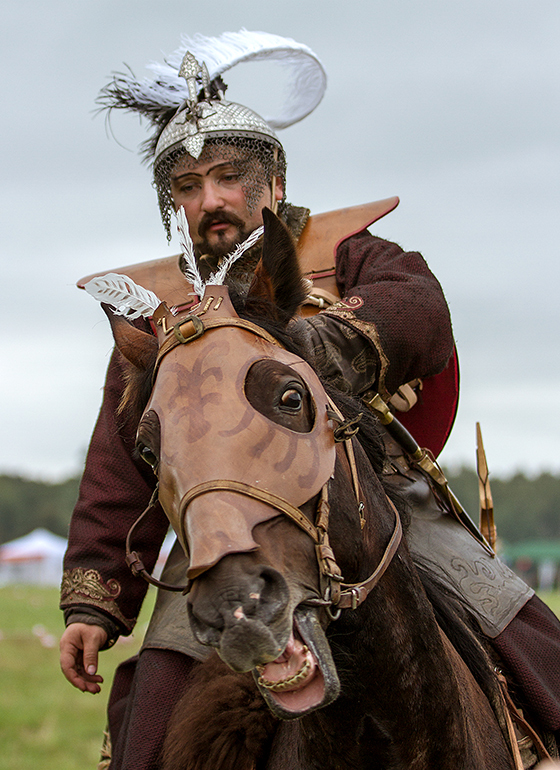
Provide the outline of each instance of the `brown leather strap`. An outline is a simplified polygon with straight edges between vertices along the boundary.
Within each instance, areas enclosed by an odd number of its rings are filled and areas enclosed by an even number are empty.
[[[400,516],[393,502],[387,496],[387,500],[395,515],[395,527],[391,538],[377,567],[367,580],[355,584],[340,583],[335,587],[333,601],[340,610],[346,608],[355,609],[364,601],[385,572],[397,551],[401,541],[403,532]],[[346,439],[344,443],[354,489],[360,513],[361,525],[363,527],[361,492],[352,439]],[[344,421],[344,416],[329,396],[329,405],[340,421]]]
[[[229,318],[219,317],[218,318],[200,319],[204,326],[204,331],[214,328],[229,326],[244,329],[266,340],[277,347],[282,347],[278,340],[264,329],[250,321],[242,318],[228,317]],[[182,321],[174,328],[180,331],[182,324],[186,321]],[[182,342],[183,340],[178,340]]]
[[[278,347],[284,347],[273,336],[260,327],[247,320],[239,318],[228,318],[224,317],[209,319],[202,319],[195,314],[182,319],[173,328],[173,334],[164,341],[159,350],[152,377],[152,382],[154,381],[163,357],[180,344],[185,344],[196,339],[208,330],[227,326],[239,328],[246,330]]]
[[[352,481],[356,498],[359,505],[361,502],[361,494],[358,474],[352,442],[352,437],[344,439],[344,444],[351,472]],[[336,414],[340,423],[344,423],[345,419],[343,415],[331,398],[327,395],[327,397],[330,409]],[[358,423],[362,415],[360,414],[353,422]],[[355,435],[358,431],[359,427],[356,427],[352,434]]]
[[[351,473],[355,496],[359,507],[362,503],[362,496],[359,482],[359,478],[356,463],[353,445],[351,439],[346,439],[344,443],[349,464],[350,464]]]
[[[215,491],[227,491],[239,493],[258,500],[270,505],[286,515],[313,539],[314,543],[319,544],[319,537],[316,528],[300,510],[281,498],[269,492],[239,481],[218,479],[204,482],[194,487],[188,492],[183,501],[183,510],[185,510],[190,502],[199,495]]]
[[[504,711],[513,754],[516,761],[519,751],[513,727],[512,721],[516,723],[520,731],[530,738],[536,750],[540,760],[553,759],[545,747],[540,737],[532,727],[525,719],[515,705],[510,695],[506,679],[502,673],[498,673],[498,679],[500,683],[505,704]]]
[[[397,551],[401,541],[403,532],[401,520],[397,510],[392,501],[387,496],[387,501],[393,510],[395,515],[395,527],[391,538],[377,567],[367,580],[353,584],[342,583],[340,599],[337,606],[342,609],[347,608],[354,609],[360,605],[367,597],[371,591],[379,581],[387,569]]]
[[[166,583],[155,578],[147,571],[139,553],[131,550],[132,535],[138,526],[145,517],[154,510],[158,502],[159,485],[157,484],[147,507],[134,523],[127,534],[125,547],[127,564],[135,576],[142,576],[148,583],[163,589],[176,592],[187,590],[188,585],[177,585]]]
[[[337,604],[340,596],[339,584],[343,581],[343,577],[330,544],[329,533],[330,507],[328,497],[328,485],[324,484],[316,513],[316,525],[320,542],[315,546],[317,561],[319,566],[321,595],[328,599],[328,604]],[[331,612],[330,614],[331,619],[335,619]]]

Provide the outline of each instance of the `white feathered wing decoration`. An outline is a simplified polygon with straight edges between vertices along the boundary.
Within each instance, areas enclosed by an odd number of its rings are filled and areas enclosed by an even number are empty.
[[[195,292],[200,299],[204,293],[205,287],[209,285],[223,285],[228,272],[235,262],[250,248],[254,245],[263,234],[264,230],[263,225],[257,228],[240,244],[228,255],[223,258],[218,269],[212,273],[205,282],[202,278],[198,266],[184,208],[182,206],[176,211],[177,221],[177,227],[182,254],[184,258],[182,266],[182,271],[186,278],[193,286]]]
[[[116,315],[121,315],[132,321],[140,317],[150,318],[162,303],[155,293],[137,284],[127,276],[114,273],[108,273],[92,279],[83,287],[89,294],[100,302],[110,305]],[[264,232],[264,227],[260,226],[251,233],[247,239],[236,247],[230,254],[223,258],[220,266],[205,283],[201,277],[195,255],[193,243],[189,232],[188,223],[183,206],[177,210],[177,226],[182,253],[184,257],[183,273],[192,286],[198,297],[202,298],[207,285],[223,285],[228,272],[238,259],[257,242]]]
[[[142,316],[146,318],[151,317],[159,306],[161,302],[155,293],[140,286],[126,276],[114,273],[110,273],[94,278],[85,285],[84,289],[92,296],[100,302],[107,304],[114,308],[114,314],[124,316],[129,320],[133,320]]]
[[[200,273],[195,255],[193,242],[190,235],[188,223],[183,206],[176,211],[177,221],[177,227],[179,238],[179,242],[184,259],[182,263],[182,271],[186,278],[193,286],[195,292],[199,298],[203,296],[205,285]]]
[[[264,226],[260,226],[253,231],[244,242],[240,244],[228,255],[224,257],[220,266],[207,280],[206,285],[223,285],[226,275],[235,262],[250,248],[251,248],[264,233]]]

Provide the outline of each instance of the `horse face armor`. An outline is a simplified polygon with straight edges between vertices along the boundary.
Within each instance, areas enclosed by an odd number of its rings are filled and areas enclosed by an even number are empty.
[[[243,326],[231,305],[226,287],[208,286],[196,315],[205,327],[204,333],[185,344],[177,344],[164,353],[173,326],[183,325],[170,315],[159,317],[160,363],[152,395],[146,411],[157,413],[160,425],[160,501],[190,561],[188,576],[193,579],[229,554],[255,550],[259,547],[251,535],[254,526],[280,514],[282,500],[297,509],[316,496],[334,472],[335,444],[327,413],[327,396],[314,371],[300,358],[259,335],[258,327]],[[313,417],[309,429],[304,432],[279,424],[253,405],[247,386],[252,367],[260,361],[277,361],[285,371],[291,370],[309,395]]]

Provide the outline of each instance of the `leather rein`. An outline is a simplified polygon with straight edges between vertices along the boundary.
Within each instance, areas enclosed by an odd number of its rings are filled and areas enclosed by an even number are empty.
[[[305,605],[324,606],[330,619],[337,620],[342,609],[355,609],[362,604],[388,568],[399,547],[403,532],[400,517],[394,503],[387,497],[387,501],[395,516],[395,526],[391,537],[377,566],[368,579],[355,583],[345,583],[329,541],[329,526],[330,508],[328,500],[328,482],[323,485],[320,493],[314,522],[310,521],[301,511],[282,498],[265,490],[235,480],[212,480],[198,485],[191,489],[184,502],[184,508],[196,497],[212,491],[230,491],[259,500],[271,506],[289,518],[313,540],[319,568],[322,598],[309,599]],[[173,334],[161,345],[155,365],[154,378],[164,356],[178,345],[188,343],[199,337],[208,329],[226,326],[240,327],[280,347],[280,343],[270,334],[255,324],[244,319],[227,318],[204,321],[198,316],[190,315],[173,326]],[[355,425],[358,420],[345,421],[343,415],[329,397],[329,418],[340,423],[335,430],[335,441],[343,443],[357,503],[362,530],[366,521],[363,516],[364,504],[361,500],[360,486],[352,439],[358,429]],[[147,582],[165,590],[188,593],[191,583],[180,585],[169,584],[154,578],[146,569],[138,552],[132,550],[131,544],[133,534],[141,521],[155,509],[158,503],[158,485],[156,485],[148,506],[129,530],[126,540],[126,561],[133,574],[142,576]]]

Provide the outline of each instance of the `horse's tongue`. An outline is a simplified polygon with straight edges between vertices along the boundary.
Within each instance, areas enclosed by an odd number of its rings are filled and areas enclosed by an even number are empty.
[[[294,677],[298,677],[298,681],[294,681],[293,686],[288,685],[286,689],[297,689],[312,678],[315,673],[316,665],[315,659],[306,646],[300,639],[296,638],[293,632],[283,653],[274,661],[258,668],[261,678],[269,683],[275,683],[286,682]]]

